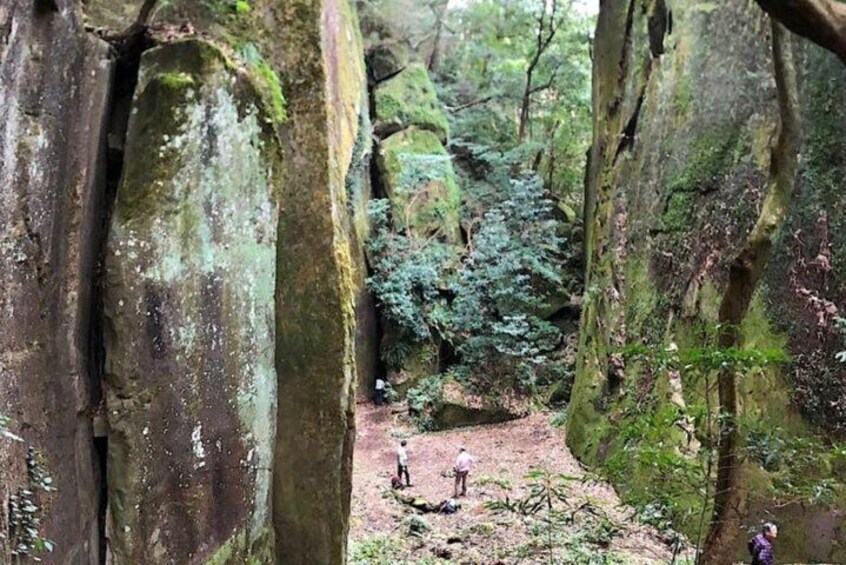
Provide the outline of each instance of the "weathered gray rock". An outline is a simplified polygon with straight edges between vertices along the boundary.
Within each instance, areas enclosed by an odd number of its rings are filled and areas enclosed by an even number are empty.
[[[234,563],[272,559],[270,496],[276,409],[274,290],[281,157],[269,117],[256,85],[245,72],[238,70],[213,43],[188,39],[144,52],[128,130],[124,170],[115,205],[107,256],[107,402],[110,433],[108,470],[110,555],[116,563],[206,562],[213,559]]]
[[[28,486],[24,447],[31,444],[40,454],[59,491],[47,497],[38,494],[42,507],[42,535],[57,542],[51,563],[99,563],[97,466],[91,430],[92,401],[98,396],[93,354],[97,344],[89,342],[91,315],[96,303],[92,296],[100,236],[104,135],[111,67],[107,45],[84,34],[76,2],[62,1],[50,3],[27,0],[13,0],[0,3],[0,412],[15,419],[13,430],[25,439],[24,445],[0,440],[0,526],[6,531],[9,494]],[[10,562],[6,540],[0,538],[0,562]]]

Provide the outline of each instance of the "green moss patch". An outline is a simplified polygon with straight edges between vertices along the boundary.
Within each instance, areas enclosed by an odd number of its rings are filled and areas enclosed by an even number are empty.
[[[374,125],[378,134],[385,135],[412,126],[416,126],[421,129],[433,132],[441,142],[445,143],[448,137],[448,121],[439,101],[434,87],[425,68],[416,64],[410,66],[396,76],[378,86],[375,93],[376,120]]]
[[[378,158],[378,165],[381,171],[385,189],[391,204],[391,209],[394,226],[402,230],[406,229],[417,235],[427,236],[439,231],[450,243],[460,240],[459,221],[460,195],[452,162],[444,147],[434,133],[413,127],[389,137],[382,142]]]

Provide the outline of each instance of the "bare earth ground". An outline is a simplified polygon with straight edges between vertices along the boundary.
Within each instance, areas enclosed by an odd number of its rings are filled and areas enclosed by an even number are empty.
[[[530,536],[531,520],[514,513],[494,513],[484,507],[484,501],[502,499],[507,493],[512,499],[524,495],[525,477],[532,467],[541,467],[560,474],[583,477],[586,473],[565,445],[564,432],[551,426],[552,412],[540,413],[509,423],[450,431],[421,433],[412,427],[394,407],[375,407],[367,401],[357,405],[357,436],[355,452],[350,540],[352,562],[383,565],[406,563],[530,564],[535,563],[670,563],[672,553],[652,529],[632,521],[633,509],[622,506],[613,488],[602,482],[569,482],[567,500],[574,508],[587,501],[604,510],[608,518],[620,528],[607,549],[578,539],[586,526],[577,519],[571,531],[557,531],[558,546],[552,558],[537,543],[545,536]],[[468,478],[468,497],[460,499],[463,508],[456,514],[425,514],[421,516],[432,528],[421,535],[409,534],[409,517],[418,512],[392,498],[389,487],[396,465],[395,452],[400,438],[407,438],[412,487],[403,492],[436,503],[452,496],[451,467],[460,446],[465,446],[478,462]],[[514,487],[508,493],[485,478],[509,480]]]

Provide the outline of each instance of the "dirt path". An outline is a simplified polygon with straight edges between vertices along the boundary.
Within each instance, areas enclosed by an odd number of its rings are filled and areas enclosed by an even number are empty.
[[[550,426],[553,414],[541,413],[510,423],[435,433],[419,433],[388,408],[361,403],[357,407],[357,437],[354,469],[351,532],[353,563],[393,564],[398,563],[469,563],[476,564],[549,563],[549,558],[537,544],[546,537],[531,534],[532,521],[512,513],[496,514],[484,508],[485,500],[503,499],[506,493],[497,483],[510,482],[513,488],[508,494],[512,498],[522,496],[525,477],[532,467],[541,467],[560,474],[582,477],[586,473],[565,446],[563,431]],[[604,511],[610,522],[620,527],[607,549],[585,541],[585,525],[574,524],[571,532],[556,532],[561,546],[552,562],[574,563],[669,563],[672,553],[651,529],[630,521],[631,509],[621,506],[615,491],[604,482],[569,482],[567,499],[575,506],[587,501]],[[468,482],[468,497],[461,499],[462,509],[454,515],[426,514],[421,517],[432,528],[419,536],[409,535],[409,516],[415,512],[394,499],[389,490],[390,477],[395,473],[395,451],[400,438],[407,438],[412,487],[404,492],[437,503],[451,496],[453,485],[449,470],[462,444],[478,460]],[[583,549],[589,557],[578,557]]]

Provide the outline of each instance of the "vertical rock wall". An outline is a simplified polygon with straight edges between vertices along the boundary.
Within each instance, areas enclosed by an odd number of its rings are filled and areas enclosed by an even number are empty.
[[[347,1],[141,2],[20,0],[0,6],[0,143],[2,287],[0,291],[0,413],[11,416],[26,444],[0,443],[0,526],[8,533],[7,496],[28,484],[25,459],[27,443],[40,451],[58,489],[45,506],[44,536],[57,542],[50,563],[99,563],[105,546],[111,563],[341,563],[345,561],[353,433],[353,394],[357,365],[375,371],[375,341],[355,320],[376,320],[364,289],[370,135],[362,51],[355,13]],[[123,94],[132,89],[130,117],[124,145]],[[98,281],[98,260],[104,247],[109,217],[105,280]],[[95,443],[92,426],[100,407],[106,420]],[[84,31],[83,22],[113,42],[113,48]],[[121,179],[112,205],[105,179]],[[105,323],[101,323],[99,287],[105,287]],[[101,457],[107,450],[107,478],[101,474]],[[105,346],[105,377],[102,381],[100,351]],[[118,63],[118,83],[112,84],[112,68]]]
[[[274,515],[279,561],[286,563],[340,564],[345,560],[351,482],[352,451],[354,438],[355,326],[353,268],[348,230],[346,182],[354,156],[364,107],[362,93],[366,87],[360,40],[352,7],[344,0],[307,1],[294,0],[279,7],[280,32],[293,47],[278,54],[290,116],[287,141],[289,162],[283,184],[283,206],[279,227],[277,303],[277,368],[279,380],[279,414],[274,486]]]
[[[627,345],[701,347],[707,326],[716,323],[731,265],[759,217],[775,212],[763,200],[778,169],[771,156],[781,125],[767,18],[754,3],[719,4],[684,1],[636,0],[602,3],[594,50],[594,142],[591,151],[586,199],[588,267],[578,369],[570,411],[568,442],[576,454],[588,463],[603,466],[618,483],[625,498],[646,492],[657,477],[632,459],[618,430],[643,422],[704,398],[703,382],[674,381],[642,364],[627,362],[620,351]],[[803,157],[816,156],[802,161],[793,204],[778,235],[771,240],[772,258],[740,327],[743,347],[787,349],[795,361],[779,370],[757,371],[740,381],[743,422],[795,438],[808,438],[819,432],[836,430],[842,417],[819,410],[828,402],[842,403],[842,370],[832,356],[842,342],[832,322],[844,298],[845,263],[836,250],[844,231],[831,220],[841,217],[843,195],[832,190],[832,178],[842,169],[843,99],[844,71],[833,57],[796,39],[793,48],[800,75],[800,103],[805,112]],[[842,561],[842,490],[835,489],[834,504],[802,505],[772,496],[773,477],[749,459],[744,467],[750,528],[765,519],[782,520],[778,554],[784,559]],[[676,522],[687,534],[696,534],[698,511]],[[682,432],[667,429],[662,437],[689,451]],[[677,498],[681,510],[697,508],[699,496]],[[796,462],[787,460],[785,469],[803,473]],[[743,532],[738,532],[738,553],[743,554]]]
[[[202,40],[183,40],[144,52],[127,135],[124,169],[113,216],[107,261],[107,406],[110,431],[108,473],[110,510],[109,537],[115,563],[203,562],[224,551],[230,560],[268,559],[273,547],[270,532],[270,486],[276,410],[273,303],[281,155],[266,108],[247,74],[232,67],[218,47]]]
[[[0,4],[0,412],[14,419],[13,430],[26,441],[21,445],[0,442],[0,527],[9,534],[8,497],[20,489],[29,489],[25,458],[27,444],[41,453],[42,461],[61,488],[49,497],[41,495],[43,532],[55,542],[54,563],[99,563],[98,521],[99,489],[91,426],[92,403],[99,394],[91,380],[92,366],[88,340],[96,259],[100,246],[103,146],[111,69],[107,45],[82,33],[80,13],[72,1],[14,0]],[[0,561],[7,562],[9,548],[0,535]]]

